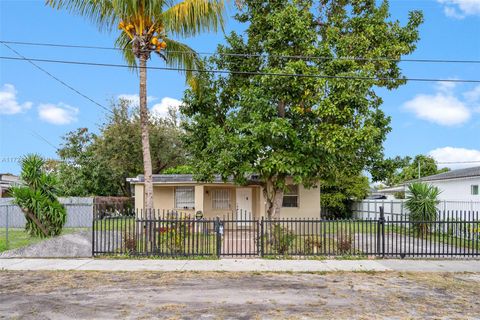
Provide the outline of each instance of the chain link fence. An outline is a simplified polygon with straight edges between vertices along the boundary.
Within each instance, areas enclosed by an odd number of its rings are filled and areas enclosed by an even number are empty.
[[[67,198],[59,198],[59,200],[65,207],[67,211],[67,219],[64,228],[91,228],[93,219],[94,201],[94,197],[69,197]],[[26,221],[24,214],[18,206],[13,203],[13,198],[0,198],[0,228],[3,239],[0,239],[1,242],[5,241],[6,246],[8,249],[9,237],[9,229],[24,229]]]

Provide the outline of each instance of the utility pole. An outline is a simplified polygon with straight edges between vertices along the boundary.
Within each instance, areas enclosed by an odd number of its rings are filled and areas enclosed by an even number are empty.
[[[421,177],[420,168],[420,159],[418,162],[418,179],[422,178]]]

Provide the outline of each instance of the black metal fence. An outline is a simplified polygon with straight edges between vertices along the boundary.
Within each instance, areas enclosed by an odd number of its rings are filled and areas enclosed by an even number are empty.
[[[206,256],[215,257],[267,257],[290,256],[303,257],[322,256],[369,256],[399,258],[410,257],[480,257],[480,217],[478,212],[448,213],[439,213],[434,221],[411,221],[407,217],[392,219],[381,214],[378,219],[350,219],[346,220],[332,219],[257,219],[242,211],[235,212],[228,216],[206,219],[199,217],[193,217],[186,213],[175,211],[153,211],[148,213],[128,211],[113,213],[102,213],[94,218],[92,233],[93,240],[92,251],[93,255],[116,255],[182,257]]]

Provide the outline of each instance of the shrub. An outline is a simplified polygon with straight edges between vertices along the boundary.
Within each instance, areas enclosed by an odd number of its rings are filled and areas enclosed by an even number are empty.
[[[440,201],[437,199],[440,192],[437,187],[424,183],[412,183],[409,187],[405,206],[410,212],[410,219],[413,223],[413,227],[417,232],[419,236],[423,237],[431,231],[430,228],[431,222],[435,221],[437,214],[436,207]]]
[[[353,246],[353,237],[348,229],[341,229],[337,240],[337,250],[339,254],[346,254],[350,252]]]
[[[47,173],[44,169],[45,162],[40,156],[32,154],[23,158],[21,162],[22,167],[21,178],[23,185],[12,188],[12,194],[14,198],[14,203],[18,205],[24,213],[26,218],[25,230],[31,235],[43,238],[53,236],[60,235],[63,227],[66,221],[66,210],[57,199],[57,182],[55,178],[52,174]]]
[[[272,238],[271,243],[272,241],[272,246],[276,253],[283,255],[287,254],[293,243],[295,236],[292,231],[291,231],[279,224],[275,224],[273,229]]]
[[[318,253],[322,246],[322,240],[317,237],[312,236],[308,236],[305,240],[304,244],[305,248],[305,254],[314,254]]]
[[[181,253],[185,251],[185,240],[189,237],[190,233],[190,226],[186,221],[180,220],[173,222],[167,222],[159,228],[159,244],[161,248],[165,248],[172,253]]]
[[[135,234],[131,232],[125,231],[123,238],[123,243],[124,247],[128,254],[131,254],[136,252],[137,248],[137,240]]]

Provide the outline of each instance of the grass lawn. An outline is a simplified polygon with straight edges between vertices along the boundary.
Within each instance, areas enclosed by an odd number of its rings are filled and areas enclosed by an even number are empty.
[[[8,246],[7,248],[6,235],[6,228],[0,228],[0,252],[1,252],[22,247],[40,242],[43,239],[36,237],[32,237],[22,228],[8,228]],[[61,234],[66,234],[75,232],[79,231],[88,230],[88,228],[64,228]]]

